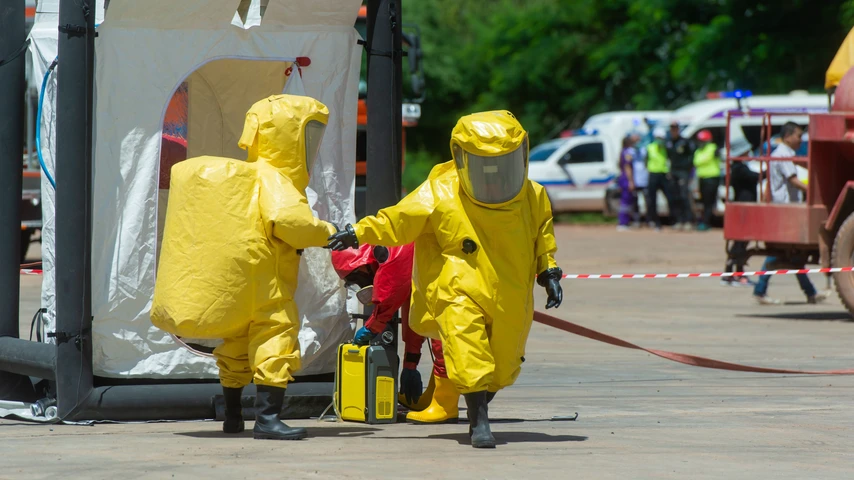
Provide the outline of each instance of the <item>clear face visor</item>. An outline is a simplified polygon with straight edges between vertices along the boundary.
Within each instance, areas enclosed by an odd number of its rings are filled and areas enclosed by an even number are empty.
[[[469,195],[478,202],[489,204],[499,204],[511,200],[518,195],[524,185],[527,175],[528,152],[527,139],[525,139],[520,147],[509,153],[496,156],[483,156],[466,152],[458,145],[454,146],[454,156],[460,175],[461,182]]]
[[[355,283],[345,283],[345,287],[356,296],[357,300],[364,305],[371,305],[373,302],[373,285],[369,285],[365,287],[361,287]]]
[[[322,123],[312,119],[306,126],[305,130],[306,168],[310,175],[313,165],[316,159],[326,126]]]

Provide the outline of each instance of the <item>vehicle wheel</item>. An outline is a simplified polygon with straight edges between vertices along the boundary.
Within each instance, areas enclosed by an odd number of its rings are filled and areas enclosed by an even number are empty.
[[[848,267],[854,266],[854,213],[851,213],[838,230],[834,240],[831,255],[831,267],[835,268]],[[844,272],[833,274],[835,286],[840,299],[850,313],[854,314],[854,272]]]
[[[28,229],[21,231],[21,244],[20,263],[24,264],[26,260],[27,251],[31,241],[33,231]]]
[[[603,214],[606,217],[616,217],[619,211],[620,207],[620,190],[614,190],[610,189],[606,191],[604,203]]]

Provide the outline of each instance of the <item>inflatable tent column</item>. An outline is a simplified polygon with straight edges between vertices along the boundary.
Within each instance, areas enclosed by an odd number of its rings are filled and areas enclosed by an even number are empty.
[[[26,36],[25,23],[25,0],[5,0],[0,8],[0,93],[0,138],[0,207],[0,293],[0,335],[3,339],[0,349],[17,349],[19,333],[19,307],[20,281],[19,266],[21,243],[20,227],[21,223],[20,207],[22,188],[23,125],[20,120],[24,117]],[[15,396],[31,397],[34,393],[30,380],[23,375],[0,371],[0,399]]]

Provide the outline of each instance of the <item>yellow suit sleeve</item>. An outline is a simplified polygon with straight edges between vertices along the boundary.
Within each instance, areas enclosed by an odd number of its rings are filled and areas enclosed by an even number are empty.
[[[314,216],[305,196],[298,191],[284,176],[278,175],[261,175],[260,201],[261,213],[268,233],[298,250],[313,247],[322,247],[327,245],[329,236],[337,231],[332,224],[321,220]]]
[[[366,244],[388,246],[402,246],[413,242],[424,230],[436,204],[436,199],[429,179],[395,205],[381,210],[374,216],[365,217],[353,226],[354,231],[360,244]]]
[[[550,202],[543,187],[534,183],[534,192],[536,199],[535,209],[536,207],[535,218],[538,218],[538,230],[535,242],[535,256],[537,260],[537,274],[541,273],[547,269],[554,268],[558,266],[554,257],[557,247],[554,235],[553,218]]]

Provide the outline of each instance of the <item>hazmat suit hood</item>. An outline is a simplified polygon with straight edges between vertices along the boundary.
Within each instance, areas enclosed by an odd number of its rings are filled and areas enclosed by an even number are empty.
[[[528,159],[528,142],[527,133],[510,111],[490,111],[472,114],[460,118],[452,132],[450,145],[462,188],[468,197],[477,204],[485,207],[498,208],[521,198],[527,190],[523,188],[527,179]]]
[[[349,249],[341,251],[333,251],[331,254],[332,265],[339,277],[343,279],[355,270],[363,266],[370,266],[375,269],[379,266],[379,262],[375,259],[373,246],[366,244],[362,244],[356,249]]]
[[[311,97],[281,94],[274,95],[255,103],[246,114],[243,132],[237,144],[248,152],[247,162],[264,162],[281,171],[300,192],[304,192],[309,183],[310,172],[317,155],[323,134],[328,121],[329,111],[325,105]]]

